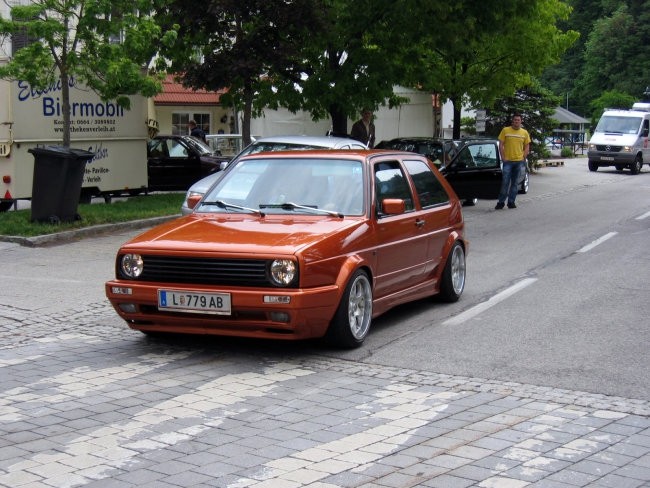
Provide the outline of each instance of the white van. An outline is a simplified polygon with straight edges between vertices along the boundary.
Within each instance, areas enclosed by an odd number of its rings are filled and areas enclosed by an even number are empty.
[[[599,167],[615,166],[617,170],[621,171],[625,168],[629,168],[632,174],[638,174],[644,162],[650,165],[650,148],[648,142],[650,123],[650,102],[639,102],[634,104],[632,110],[606,110],[601,117],[589,142],[588,153],[588,166],[590,171],[597,171]]]

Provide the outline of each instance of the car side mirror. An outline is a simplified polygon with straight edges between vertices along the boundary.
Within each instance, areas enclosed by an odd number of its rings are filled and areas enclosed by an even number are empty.
[[[187,204],[188,208],[193,209],[194,209],[201,199],[203,195],[201,194],[192,194],[194,195],[190,195],[187,199]]]
[[[398,199],[389,198],[382,200],[382,212],[387,215],[396,215],[401,214],[405,212],[405,201],[402,199]]]

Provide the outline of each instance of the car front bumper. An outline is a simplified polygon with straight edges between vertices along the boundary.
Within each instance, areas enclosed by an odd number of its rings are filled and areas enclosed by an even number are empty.
[[[269,339],[296,340],[323,337],[338,306],[340,291],[336,284],[312,289],[254,289],[250,288],[222,289],[200,286],[166,286],[160,283],[143,283],[124,280],[112,280],[105,284],[106,295],[117,312],[131,328],[145,332],[154,332],[234,336]],[[158,289],[171,289],[193,293],[229,293],[231,298],[231,313],[227,315],[217,315],[209,313],[160,310],[158,306]],[[265,297],[283,297],[289,303],[265,303]]]
[[[600,166],[631,165],[636,160],[636,153],[632,152],[607,152],[590,150],[588,153],[588,160],[593,164]]]

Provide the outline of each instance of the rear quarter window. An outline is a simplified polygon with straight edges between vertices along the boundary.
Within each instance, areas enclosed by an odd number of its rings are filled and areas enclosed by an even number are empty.
[[[445,203],[449,201],[449,196],[435,174],[427,164],[422,161],[416,160],[405,160],[404,164],[415,186],[419,201],[422,208],[425,208]]]

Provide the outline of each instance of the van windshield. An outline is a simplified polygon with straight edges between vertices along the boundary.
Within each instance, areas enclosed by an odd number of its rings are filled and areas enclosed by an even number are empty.
[[[637,134],[642,121],[642,117],[626,117],[620,116],[607,115],[602,116],[596,127],[595,132],[617,133],[622,134]]]

